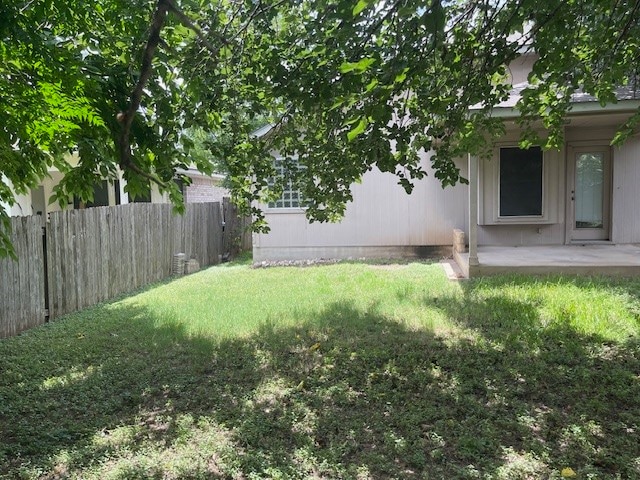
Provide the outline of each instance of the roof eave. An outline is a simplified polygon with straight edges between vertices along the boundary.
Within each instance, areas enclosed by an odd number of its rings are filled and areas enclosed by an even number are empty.
[[[183,169],[183,168],[176,169],[176,173],[194,178],[198,177],[199,178],[206,178],[211,179],[215,181],[223,181],[226,177],[226,175],[222,174],[215,173],[209,174],[202,172],[194,168]]]
[[[632,113],[640,108],[640,99],[632,100],[621,100],[616,103],[608,104],[603,106],[596,102],[577,102],[572,104],[568,115],[569,117],[579,115],[605,113]],[[508,118],[516,118],[521,115],[520,111],[515,107],[496,107],[492,109],[491,117],[510,119]],[[470,111],[480,111],[482,108],[475,108]]]

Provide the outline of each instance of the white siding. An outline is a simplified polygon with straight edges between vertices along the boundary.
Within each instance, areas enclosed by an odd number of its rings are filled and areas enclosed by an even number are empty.
[[[396,176],[375,169],[363,176],[362,183],[353,186],[354,201],[348,205],[344,219],[339,223],[333,224],[309,223],[301,210],[290,211],[271,209],[264,210],[271,232],[254,236],[254,260],[258,261],[272,258],[285,258],[289,250],[291,258],[347,256],[358,251],[382,252],[386,250],[375,247],[446,246],[452,245],[453,228],[466,228],[467,188],[464,184],[443,189],[430,170],[427,178],[417,182],[413,192],[409,195],[398,185]],[[467,169],[466,162],[460,160],[459,165],[464,176]],[[424,166],[428,165],[428,156],[424,155]]]
[[[613,172],[612,187],[612,220],[611,242],[616,243],[640,243],[640,215],[638,211],[640,200],[640,138],[635,137],[630,139],[620,148],[612,149]],[[573,161],[573,157],[565,160],[563,151],[560,161],[564,164],[564,168],[558,170],[559,182],[557,186],[557,201],[560,208],[558,222],[546,225],[494,225],[480,226],[478,230],[478,244],[483,245],[509,246],[542,245],[560,245],[566,243],[567,232],[563,210],[567,204],[566,176],[565,178],[566,161]],[[574,122],[566,129],[565,137],[568,145],[582,145],[587,144],[608,145],[615,134],[615,128],[608,126],[614,123],[613,117],[602,115],[583,121],[584,125],[573,126]],[[481,195],[487,196],[491,193],[486,189]]]
[[[4,209],[9,216],[23,216],[32,215],[31,197],[30,193],[28,194],[14,194],[14,202],[11,206],[7,203],[4,202],[0,203],[0,208]],[[13,183],[7,178],[3,176],[2,180],[7,184],[9,188],[13,190]]]
[[[152,184],[150,189],[150,193],[151,203],[156,203],[160,204],[165,203],[169,203],[170,201],[169,197],[167,193],[161,193],[158,186],[156,184]]]
[[[27,216],[32,215],[31,197],[29,192],[29,194],[16,194],[14,197],[15,202],[9,209],[9,216]]]
[[[612,221],[612,242],[617,243],[640,243],[640,138],[632,137],[622,147],[613,149]]]
[[[3,201],[0,201],[0,209],[4,210],[8,215],[10,212],[10,207],[8,203]]]
[[[53,193],[55,187],[62,179],[64,175],[58,171],[49,171],[49,177],[45,177],[40,184],[44,187],[44,197],[47,204],[46,210],[48,214],[49,213],[62,210],[59,203],[55,200],[53,203],[49,203]],[[68,206],[68,208],[73,208],[73,201]]]
[[[302,211],[266,210],[266,217],[271,229],[271,233],[254,236],[254,260],[360,256],[382,256],[411,251],[399,247],[434,246],[450,246],[454,227],[468,234],[468,188],[465,184],[443,190],[433,175],[417,183],[413,193],[408,196],[400,186],[394,176],[375,170],[364,175],[362,184],[353,186],[354,200],[348,207],[345,218],[338,224],[309,224]],[[566,148],[558,152],[546,152],[549,170],[545,180],[547,207],[556,209],[546,223],[485,225],[478,226],[478,244],[501,246],[561,245],[566,243],[567,229],[565,218],[567,204]],[[612,225],[611,240],[615,243],[640,243],[640,136],[629,139],[621,148],[612,149],[613,172],[612,183]],[[566,129],[566,145],[609,144],[614,134],[614,117],[603,114],[589,118],[574,119]],[[481,192],[481,211],[485,202],[492,200],[497,190],[484,188]],[[467,159],[457,162],[464,177],[467,173]],[[492,162],[480,162],[488,169]],[[506,136],[506,141],[517,137]],[[423,161],[428,164],[427,155]]]
[[[545,245],[560,245],[564,243],[565,235],[565,227],[563,222],[562,224],[540,225],[504,225],[482,226],[478,226],[478,245],[506,246]]]
[[[479,214],[478,245],[507,246],[546,245],[557,245],[565,243],[564,208],[565,190],[565,166],[564,151],[548,151],[544,153],[545,161],[543,183],[545,216],[545,220],[531,224],[495,224],[497,215],[499,189],[497,184],[499,178],[496,170],[499,166],[498,149],[494,151],[494,158],[480,161],[480,189]],[[520,132],[511,128],[498,145],[518,146]]]

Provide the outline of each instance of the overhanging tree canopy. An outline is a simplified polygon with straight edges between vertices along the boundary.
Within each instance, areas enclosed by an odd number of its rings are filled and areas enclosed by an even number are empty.
[[[242,204],[268,195],[267,180],[274,173],[269,150],[298,155],[305,168],[293,172],[309,204],[308,213],[311,219],[330,220],[340,216],[351,197],[350,185],[374,166],[395,174],[409,191],[413,180],[425,176],[418,159],[420,149],[432,150],[435,175],[445,187],[463,180],[452,159],[465,153],[481,154],[503,127],[491,109],[507,97],[510,87],[504,66],[526,50],[539,55],[520,104],[523,126],[540,119],[549,130],[548,147],[560,143],[562,121],[570,106],[571,94],[580,89],[604,103],[615,102],[615,87],[635,82],[640,51],[640,2],[628,0],[518,0],[399,0],[395,1],[339,0],[94,0],[11,0],[0,5],[0,174],[0,200],[12,201],[7,179],[17,191],[25,191],[42,178],[53,164],[66,174],[55,195],[63,201],[73,194],[89,199],[94,178],[114,176],[118,165],[123,169],[130,194],[141,194],[152,180],[168,191],[178,205],[181,197],[171,181],[177,170],[194,160],[203,172],[212,169],[207,157],[189,155],[193,127],[213,134],[212,157],[224,159],[236,200]],[[256,115],[274,120],[274,133],[262,139],[250,136]],[[78,152],[81,163],[72,170],[64,159],[65,152]],[[637,125],[638,114],[620,128],[619,142]],[[0,232],[0,256],[9,252],[8,236]],[[6,214],[0,213],[6,228]]]

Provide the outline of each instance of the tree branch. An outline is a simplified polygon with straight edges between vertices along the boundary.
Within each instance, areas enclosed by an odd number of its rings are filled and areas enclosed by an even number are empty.
[[[242,9],[243,7],[241,2],[239,2],[240,4],[233,12],[230,17],[228,21],[224,27],[222,31],[222,34],[224,37],[227,33],[228,28],[234,23],[234,21]]]
[[[632,25],[633,25],[635,16],[637,12],[640,7],[640,2],[636,1],[634,7],[630,13],[627,21],[624,27],[618,36],[615,44],[611,52],[611,56],[615,55],[620,44],[626,35]],[[611,16],[614,12],[612,11]]]
[[[118,114],[118,120],[122,126],[118,141],[119,164],[122,169],[129,169],[161,185],[165,185],[160,179],[149,173],[143,171],[132,159],[130,142],[131,128],[133,121],[141,102],[143,91],[151,76],[152,72],[152,62],[157,48],[160,41],[160,33],[163,27],[169,7],[167,0],[158,0],[157,6],[152,19],[148,40],[144,50],[139,78],[132,92],[129,104],[126,111]]]
[[[151,173],[146,171],[140,167],[135,163],[135,162],[131,161],[126,167],[127,170],[131,171],[144,178],[158,185],[164,186],[168,184],[155,175]]]

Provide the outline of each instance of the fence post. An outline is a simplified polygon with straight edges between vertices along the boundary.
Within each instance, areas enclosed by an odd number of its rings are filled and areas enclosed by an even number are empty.
[[[44,321],[48,322],[50,317],[49,310],[50,307],[49,302],[49,278],[47,242],[47,222],[45,217],[43,217],[43,221],[41,229],[42,240],[43,264],[43,273],[44,295]]]

